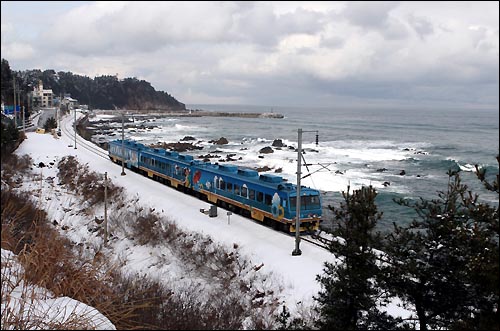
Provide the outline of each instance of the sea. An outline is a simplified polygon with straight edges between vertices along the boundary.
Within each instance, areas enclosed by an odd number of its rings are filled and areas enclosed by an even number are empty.
[[[302,148],[304,152],[301,170],[301,184],[322,191],[323,227],[333,227],[335,223],[329,206],[338,207],[343,199],[342,193],[370,185],[377,190],[376,202],[378,211],[383,214],[376,227],[382,231],[391,231],[394,223],[403,226],[409,224],[417,215],[413,209],[399,205],[394,200],[402,199],[413,201],[437,199],[439,191],[447,191],[448,179],[447,170],[459,171],[464,184],[483,201],[495,205],[499,203],[499,194],[486,190],[475,174],[475,165],[485,169],[491,182],[500,171],[496,157],[499,153],[499,110],[471,109],[341,109],[333,108],[191,104],[185,108],[225,112],[264,113],[282,114],[283,118],[208,117],[163,117],[143,120],[142,130],[137,129],[138,117],[134,119],[136,127],[125,129],[125,138],[139,141],[145,144],[164,142],[177,142],[187,136],[194,137],[193,143],[204,148],[200,150],[185,152],[198,157],[208,154],[220,156],[220,158],[211,158],[211,162],[220,162],[230,154],[230,163],[249,168],[269,167],[268,173],[275,173],[292,183],[297,184],[297,158],[298,130],[302,129]],[[273,153],[263,154],[258,152],[280,138],[285,146],[280,148],[273,147]],[[225,137],[229,143],[224,145],[214,145],[212,141]],[[93,121],[104,119],[97,116]]]

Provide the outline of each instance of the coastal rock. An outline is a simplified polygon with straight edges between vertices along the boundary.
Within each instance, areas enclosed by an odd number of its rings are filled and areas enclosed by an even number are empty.
[[[198,158],[206,159],[215,158],[219,158],[222,156],[218,155],[213,155],[209,153],[210,154],[202,155],[198,156]]]
[[[269,166],[265,166],[263,167],[258,167],[256,170],[259,172],[264,172],[269,171],[273,168],[267,167]]]
[[[202,147],[193,145],[192,143],[181,143],[183,142],[170,143],[160,142],[162,143],[153,144],[149,145],[149,147],[154,148],[159,148],[180,152],[184,152],[190,150],[200,150],[204,148]]]
[[[267,154],[272,153],[274,153],[274,149],[273,151],[272,147],[266,146],[268,147],[265,147],[259,150],[259,153]]]
[[[282,139],[275,139],[272,144],[273,147],[287,147],[285,146],[287,145],[283,144]]]
[[[219,145],[228,144],[228,140],[224,137],[222,137],[217,140],[212,140],[208,142],[211,143]]]

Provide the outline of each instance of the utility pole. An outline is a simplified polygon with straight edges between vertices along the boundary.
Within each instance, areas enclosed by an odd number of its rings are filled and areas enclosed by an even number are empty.
[[[15,76],[13,76],[13,106],[14,122],[16,128],[17,126],[17,122],[16,105],[16,91]]]
[[[302,254],[302,253],[299,247],[300,241],[300,220],[301,202],[301,198],[300,194],[301,190],[301,172],[302,150],[302,132],[316,132],[316,145],[318,145],[318,131],[303,131],[302,129],[298,129],[298,145],[297,149],[298,153],[297,160],[297,175],[296,204],[296,208],[295,231],[295,248],[292,252],[292,256],[298,256]]]
[[[121,175],[123,176],[127,174],[124,171],[125,157],[124,140],[124,115],[122,112],[122,170]]]
[[[58,135],[62,135],[61,122],[61,118],[63,113],[62,108],[63,104],[62,103],[62,94],[60,94],[59,104],[59,108],[57,109],[56,107],[58,121],[57,126],[58,130],[57,133]]]
[[[76,142],[76,109],[74,109],[74,149],[77,149]]]
[[[107,180],[107,172],[105,172],[104,194],[104,245],[108,244],[107,243],[108,232],[107,225],[107,185],[108,187]]]
[[[300,220],[301,200],[300,196],[301,182],[301,160],[302,138],[302,129],[298,129],[298,146],[297,151],[298,149],[297,166],[297,182],[296,197],[296,211],[295,234],[295,248],[293,252],[292,251],[292,256],[298,256],[302,254],[302,253],[299,247],[300,241]]]
[[[19,88],[18,90],[18,94],[17,92],[18,100],[18,104],[20,108],[21,111],[21,103],[20,96],[21,92]]]

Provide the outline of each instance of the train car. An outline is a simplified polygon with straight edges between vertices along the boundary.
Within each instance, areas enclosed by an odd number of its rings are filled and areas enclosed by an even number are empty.
[[[228,164],[221,165],[196,160],[190,155],[180,154],[176,152],[150,148],[134,141],[126,141],[116,140],[109,143],[109,157],[115,162],[120,164],[124,161],[127,168],[138,172],[150,178],[196,196],[224,208],[241,214],[286,232],[295,232],[296,202],[297,204],[296,186],[285,181],[282,177],[270,174],[259,174],[256,170],[243,168]],[[320,191],[305,187],[301,187],[301,204],[300,227],[299,231],[309,231],[318,229],[321,221],[321,200]]]
[[[256,170],[240,168],[234,165],[203,163],[193,167],[192,181],[194,190],[206,196],[209,201],[226,209],[232,209],[239,213],[287,232],[295,232],[296,200],[296,185],[286,182],[282,177],[270,174],[259,174]],[[301,200],[300,231],[317,230],[321,221],[321,203],[320,192],[306,187],[301,187]]]
[[[111,160],[116,163],[122,164],[123,160],[125,160],[125,166],[130,169],[134,169],[134,170],[138,168],[139,152],[142,149],[146,148],[145,146],[139,143],[133,141],[125,140],[124,139],[123,144],[121,140],[116,140],[109,143],[108,154]]]
[[[192,165],[202,161],[192,159],[194,158],[190,155],[185,155],[172,151],[167,151],[163,149],[150,148],[140,143],[128,140],[124,141],[123,146],[121,140],[116,140],[109,143],[109,157],[116,163],[121,164],[125,162],[126,167],[143,175],[173,187],[182,189],[183,187],[189,188],[190,170]]]

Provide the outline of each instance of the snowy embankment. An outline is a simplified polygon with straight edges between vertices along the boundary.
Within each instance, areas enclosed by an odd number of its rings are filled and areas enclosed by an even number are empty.
[[[2,321],[18,321],[17,326],[26,329],[51,329],[57,326],[64,325],[84,329],[109,330],[116,330],[115,326],[103,315],[96,309],[76,300],[66,297],[55,297],[53,293],[43,288],[25,282],[24,269],[18,261],[16,255],[7,250],[1,249],[2,279]]]
[[[94,219],[103,219],[103,209],[94,210],[94,216],[82,212],[81,202],[73,195],[57,184],[57,163],[65,156],[74,155],[81,164],[88,164],[89,170],[102,174],[106,172],[113,184],[125,188],[126,203],[130,212],[139,209],[147,209],[162,217],[173,221],[184,230],[210,237],[216,246],[237,247],[240,258],[250,262],[253,272],[252,278],[253,286],[261,292],[273,290],[280,304],[286,304],[291,312],[308,310],[314,301],[313,297],[321,289],[315,277],[323,272],[324,261],[336,262],[336,257],[327,251],[304,241],[300,242],[301,256],[291,256],[295,245],[295,237],[274,231],[251,220],[234,214],[228,218],[226,211],[218,208],[218,217],[209,217],[199,210],[209,208],[209,204],[125,169],[126,175],[121,175],[121,167],[89,151],[78,142],[75,150],[70,116],[62,120],[63,136],[57,137],[47,134],[28,133],[27,138],[16,152],[19,156],[29,154],[36,166],[43,162],[46,167],[34,168],[33,172],[42,176],[42,180],[35,182],[24,182],[22,190],[41,190],[38,199],[41,205],[47,212],[50,221],[58,225],[60,232],[77,244],[82,244],[89,248],[89,254],[102,253],[112,262],[122,267],[125,273],[167,281],[171,285],[176,283],[183,284],[190,279],[206,289],[211,285],[209,280],[198,279],[195,271],[187,270],[183,262],[170,255],[169,249],[161,245],[141,245],[118,230],[126,221],[119,218],[125,214],[109,214],[111,232],[115,234],[104,247],[102,235],[90,229],[96,226]],[[408,316],[408,312],[401,310],[394,304],[387,309],[392,316]]]
[[[27,138],[15,153],[19,155],[29,154],[35,164],[43,163],[47,166],[32,170],[43,176],[43,181],[30,183],[23,189],[30,190],[43,189],[39,199],[47,211],[51,221],[55,220],[60,226],[66,229],[63,233],[76,243],[83,243],[97,250],[102,244],[102,238],[88,232],[88,226],[95,218],[76,211],[82,206],[74,206],[78,199],[54,183],[58,180],[49,181],[46,179],[57,178],[57,164],[64,156],[75,155],[81,164],[88,164],[89,170],[104,174],[108,172],[108,178],[116,185],[126,188],[125,193],[130,199],[139,199],[140,204],[176,222],[178,226],[190,231],[199,232],[212,238],[214,242],[232,247],[236,244],[240,249],[240,253],[255,266],[264,265],[259,269],[262,275],[272,275],[273,280],[284,290],[279,294],[282,300],[292,311],[297,302],[309,303],[320,288],[315,279],[316,275],[322,273],[323,261],[332,261],[336,258],[329,252],[305,242],[301,242],[302,256],[291,256],[295,243],[295,238],[272,230],[246,218],[233,214],[229,220],[225,211],[219,208],[217,217],[212,218],[200,212],[200,209],[209,209],[207,203],[141,176],[126,169],[126,176],[121,176],[121,167],[113,163],[108,159],[100,158],[86,149],[77,140],[77,149],[74,148],[74,137],[66,134],[71,128],[71,117],[62,120],[64,128],[62,137],[56,138],[48,134],[27,133]],[[159,247],[136,246],[133,241],[126,238],[114,238],[107,249],[112,259],[120,262],[128,271],[143,275],[151,272],[155,278],[171,279],[179,276],[170,273],[178,268],[157,265],[164,251]],[[104,211],[100,210],[95,216],[102,219]]]

